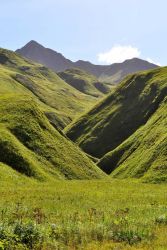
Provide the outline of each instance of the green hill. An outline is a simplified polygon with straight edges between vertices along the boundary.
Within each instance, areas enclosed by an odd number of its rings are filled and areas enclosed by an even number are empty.
[[[28,98],[25,96],[17,94],[18,95],[4,95],[0,97],[0,147],[1,151],[0,158],[0,162],[14,170],[29,177],[33,177],[40,180],[47,179],[80,179],[99,178],[104,176],[103,172],[88,158],[84,154],[84,153],[64,136],[51,126],[49,122],[32,98]]]
[[[103,93],[104,94],[108,93],[110,90],[110,89],[107,85],[103,83],[98,81],[98,79],[94,76],[86,72],[79,69],[69,69],[65,71],[57,74],[66,82],[81,92],[95,97],[101,97]]]
[[[110,174],[114,177],[125,178],[133,177],[137,178],[141,178],[146,181],[159,182],[163,181],[167,181],[167,117],[167,96],[158,109],[145,125],[144,125],[139,129],[131,136],[124,142],[114,150],[108,153],[102,158],[98,164],[104,171]]]
[[[96,99],[83,94],[71,87],[61,79],[55,73],[41,65],[31,62],[8,50],[0,49],[0,156],[1,178],[14,180],[18,178],[23,180],[23,176],[31,177],[42,180],[47,179],[78,179],[101,178],[104,174],[84,153],[64,136],[62,132],[58,132],[57,128],[62,128],[74,118],[77,114],[81,112],[87,107],[96,101]]]
[[[34,97],[41,107],[46,113],[48,117],[52,122],[57,124],[58,126],[62,128],[77,116],[93,105],[97,100],[97,98],[82,93],[78,91],[65,82],[54,72],[39,64],[37,64],[21,57],[21,56],[11,51],[0,49],[0,94],[7,93],[19,92],[21,94],[25,93],[29,96]]]
[[[84,151],[94,156],[99,158],[103,157],[99,163],[102,169],[109,173],[110,173],[116,168],[117,168],[112,174],[112,176],[131,177],[156,178],[152,170],[159,167],[159,178],[157,173],[157,178],[163,179],[163,172],[167,166],[166,161],[167,144],[165,139],[167,139],[165,130],[167,109],[166,103],[167,89],[167,67],[157,69],[132,75],[128,77],[107,97],[99,103],[90,111],[84,115],[67,128],[66,132],[68,137],[75,141]],[[164,178],[167,178],[166,173],[164,173]],[[147,177],[145,175],[147,172]]]

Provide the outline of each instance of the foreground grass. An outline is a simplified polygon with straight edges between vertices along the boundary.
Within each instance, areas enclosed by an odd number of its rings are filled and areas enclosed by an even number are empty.
[[[0,249],[98,249],[167,249],[167,200],[166,185],[143,184],[134,182],[112,180],[108,180],[102,181],[58,181],[54,183],[45,183],[41,184],[34,182],[25,183],[20,181],[16,184],[7,186],[5,182],[1,182],[0,195]]]

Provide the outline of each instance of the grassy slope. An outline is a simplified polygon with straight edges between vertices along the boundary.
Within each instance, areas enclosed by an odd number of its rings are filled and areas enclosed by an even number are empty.
[[[5,185],[14,184],[14,185],[27,183],[27,184],[31,182],[31,179],[26,176],[22,175],[21,173],[14,169],[13,169],[9,166],[1,162],[0,163],[0,167],[1,171],[0,174],[0,178],[1,186],[3,182],[4,184]]]
[[[141,126],[145,124],[153,114],[157,111],[159,106],[163,101],[167,93],[167,68],[165,67],[132,75],[128,77],[108,96],[98,104],[90,111],[84,115],[66,129],[68,137],[72,139],[88,153],[97,157],[101,157],[108,152],[115,149],[117,147],[137,130]],[[164,112],[166,112],[166,107],[164,107]]]
[[[98,81],[98,79],[94,76],[86,72],[79,69],[68,69],[68,70],[58,73],[59,76],[70,85],[72,86],[81,92],[95,97],[101,97],[103,93],[104,94],[108,93],[110,90],[110,88],[106,85],[103,83]]]
[[[25,183],[18,181],[15,185],[11,185],[11,182],[6,183],[1,181],[0,197],[1,217],[0,242],[4,238],[9,240],[9,249],[28,249],[19,247],[12,248],[11,246],[15,238],[12,233],[12,228],[22,226],[22,230],[18,231],[17,244],[21,241],[28,244],[29,241],[24,241],[24,232],[28,236],[31,243],[37,241],[41,242],[40,249],[61,249],[110,250],[114,249],[127,250],[132,250],[136,249],[141,250],[165,250],[167,245],[167,227],[166,223],[167,213],[166,185],[143,184],[131,181],[109,180],[102,181],[61,181],[38,184],[31,181]],[[38,230],[43,236],[41,240],[38,236]],[[34,241],[31,241],[32,234],[35,234]],[[32,230],[25,231],[26,226]],[[39,249],[39,245],[33,248],[34,249]],[[6,233],[7,229],[10,233]],[[32,249],[32,247],[27,248]]]
[[[141,178],[142,176],[142,180],[156,182],[167,181],[167,99],[166,97],[158,109],[145,125],[139,129],[131,136],[124,142],[114,150],[105,155],[99,162],[99,166],[106,172],[111,173],[111,176],[115,177],[124,178],[130,177]]]
[[[52,127],[47,119],[37,106],[33,99],[26,96],[18,95],[5,95],[0,98],[0,147],[1,151],[0,158],[0,162],[5,164],[25,175],[39,179],[50,179],[54,178],[59,179],[65,179],[63,178],[72,179],[99,178],[104,176],[101,170],[97,168],[91,160],[84,155],[84,153],[71,142]]]
[[[49,118],[58,123],[63,127],[64,125],[69,123],[72,119],[95,103],[97,99],[88,95],[83,94],[78,91],[70,86],[65,82],[55,73],[43,66],[29,61],[25,59],[13,52],[4,49],[0,49],[0,93],[11,93],[16,92],[25,93],[29,95],[29,96],[33,96],[43,109],[43,110],[47,112]]]

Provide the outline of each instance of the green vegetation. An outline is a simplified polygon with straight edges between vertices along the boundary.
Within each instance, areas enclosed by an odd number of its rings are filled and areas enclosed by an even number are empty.
[[[68,137],[75,141],[85,152],[99,158],[104,157],[99,163],[102,169],[109,173],[115,170],[112,175],[119,177],[143,177],[150,180],[162,181],[167,180],[166,171],[167,162],[166,155],[167,146],[166,142],[166,132],[165,130],[167,122],[166,114],[167,114],[166,98],[167,94],[167,67],[154,70],[143,72],[129,76],[109,95],[99,103],[91,110],[73,123],[66,129]]]
[[[79,69],[69,69],[65,71],[57,74],[66,82],[81,92],[95,97],[101,97],[103,93],[104,94],[108,93],[110,90],[110,89],[107,85],[103,83],[98,81],[98,79],[94,76],[86,72]]]
[[[108,180],[102,181],[61,181],[45,183],[41,184],[29,179],[26,183],[17,178],[14,185],[10,181],[7,186],[5,181],[1,179],[0,200],[0,216],[1,220],[0,231],[0,243],[1,249],[43,249],[47,250],[56,249],[74,249],[97,250],[101,249],[108,250],[114,249],[127,250],[141,249],[159,250],[166,249],[167,243],[166,235],[167,231],[166,219],[167,213],[166,185],[162,185],[140,184],[131,180],[127,181]]]
[[[37,106],[33,99],[28,99],[27,96],[19,96],[5,95],[0,98],[0,148],[1,152],[0,157],[0,161],[21,173],[41,180],[48,179],[65,179],[63,178],[72,179],[99,178],[104,176],[101,170],[97,168],[91,160],[77,147],[71,142],[61,133],[61,134],[53,127],[52,127],[47,119]]]
[[[78,91],[65,82],[54,72],[39,64],[37,64],[21,57],[21,56],[11,51],[0,49],[0,94],[8,94],[12,93],[19,94],[23,94],[34,98],[43,111],[47,113],[49,118],[51,118],[51,122],[60,128],[63,128],[67,124],[73,119],[84,111],[90,108],[97,100],[97,98],[82,93]]]
[[[166,185],[142,183],[141,182],[150,182],[159,183],[167,180],[167,68],[162,68],[129,76],[120,85],[88,112],[87,111],[103,94],[102,88],[108,91],[105,85],[97,82],[94,77],[78,69],[68,70],[60,74],[68,83],[63,80],[55,73],[41,65],[29,61],[12,52],[0,48],[0,185],[0,250],[46,250],[59,249],[75,250],[79,249],[90,250],[116,250],[132,250],[136,249],[145,250],[165,250],[167,246],[167,208]],[[65,136],[62,129],[75,117],[85,110],[85,114],[66,128],[67,135],[86,151],[85,153]],[[107,176],[102,170],[111,175]],[[140,178],[140,182],[133,179]]]
[[[105,172],[112,173],[111,176],[116,177],[122,178],[131,177],[142,178],[142,180],[147,181],[158,182],[167,181],[167,130],[166,132],[167,124],[167,99],[166,97],[157,110],[152,116],[146,124],[139,129],[131,136],[124,142],[114,150],[105,155],[100,161],[99,165]]]

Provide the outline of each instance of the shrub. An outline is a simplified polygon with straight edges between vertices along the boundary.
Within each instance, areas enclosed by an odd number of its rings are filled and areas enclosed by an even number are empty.
[[[19,239],[21,243],[26,245],[31,249],[32,249],[37,245],[42,245],[43,241],[43,236],[40,230],[35,223],[31,222],[30,222],[26,224],[19,224],[21,223],[16,224],[14,229],[14,233]]]
[[[156,223],[161,224],[166,224],[167,226],[167,215],[163,214],[165,215],[162,215],[156,218],[155,221]]]

